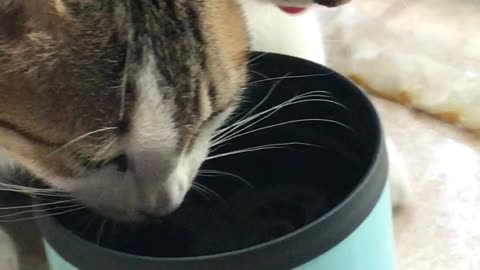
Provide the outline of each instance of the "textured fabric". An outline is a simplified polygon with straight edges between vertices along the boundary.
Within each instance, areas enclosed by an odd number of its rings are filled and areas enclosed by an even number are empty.
[[[329,65],[348,76],[369,91],[373,93],[429,113],[449,122],[474,130],[480,130],[480,46],[480,38],[478,31],[480,24],[480,6],[477,1],[467,0],[455,1],[439,0],[406,1],[394,0],[367,0],[356,1],[336,11],[325,10],[325,13],[332,12],[327,29],[327,41]]]

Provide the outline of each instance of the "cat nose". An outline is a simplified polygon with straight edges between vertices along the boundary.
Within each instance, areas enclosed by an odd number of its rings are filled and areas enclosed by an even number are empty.
[[[122,172],[126,172],[128,169],[129,164],[127,155],[123,154],[121,154],[110,161],[109,164],[112,164],[117,166],[118,171]]]
[[[148,200],[144,200],[142,205],[137,209],[137,213],[144,217],[148,219],[152,219],[153,220],[168,216],[178,209],[183,201],[183,197],[178,197],[172,196],[172,194],[165,193],[158,196],[152,196],[150,201]],[[144,199],[148,199],[147,195]]]

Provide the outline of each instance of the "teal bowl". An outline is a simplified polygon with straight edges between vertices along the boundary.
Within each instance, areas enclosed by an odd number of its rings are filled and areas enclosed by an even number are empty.
[[[395,264],[391,206],[387,182],[388,162],[381,125],[374,108],[364,93],[348,80],[328,68],[297,58],[274,54],[252,53],[250,65],[251,74],[249,88],[236,113],[227,125],[231,127],[248,118],[248,124],[240,126],[242,136],[234,136],[201,168],[205,172],[216,170],[230,173],[214,181],[209,177],[199,177],[197,182],[215,191],[227,202],[229,215],[254,214],[260,221],[243,223],[232,229],[225,223],[214,221],[220,214],[213,208],[225,204],[203,200],[193,193],[178,211],[159,225],[131,235],[122,245],[111,241],[95,239],[90,233],[82,234],[79,224],[84,218],[78,212],[42,218],[37,221],[43,233],[50,270],[164,270],[244,270],[248,269],[271,270],[393,270]],[[184,227],[188,223],[200,228],[196,234]],[[270,145],[261,151],[256,151],[258,145]],[[168,228],[169,218],[178,221]],[[203,245],[192,248],[201,238]],[[242,181],[226,179],[234,175]],[[237,149],[251,149],[240,153]],[[187,238],[191,234],[197,238]]]

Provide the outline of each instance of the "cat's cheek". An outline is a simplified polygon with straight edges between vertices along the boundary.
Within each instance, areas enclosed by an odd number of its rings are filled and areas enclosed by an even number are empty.
[[[192,186],[195,179],[202,165],[207,159],[210,147],[212,146],[213,133],[225,122],[235,109],[233,105],[217,116],[205,125],[203,127],[201,132],[195,140],[191,149],[185,150],[179,159],[176,167],[169,180],[173,185],[177,185],[181,192],[176,198],[176,201],[181,200]]]
[[[185,195],[192,186],[201,166],[206,159],[208,154],[209,142],[209,138],[204,138],[202,139],[197,139],[194,144],[191,150],[186,153],[182,154],[178,161],[177,165],[175,169],[167,181],[168,185],[172,191],[172,196],[173,200],[177,202],[183,199]]]

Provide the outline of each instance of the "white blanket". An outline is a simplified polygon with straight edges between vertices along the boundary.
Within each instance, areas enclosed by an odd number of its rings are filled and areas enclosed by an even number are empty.
[[[415,1],[401,0],[359,0],[335,11],[324,10],[321,17],[327,18],[327,33],[328,63],[335,69],[352,79],[372,93],[400,102],[439,117],[450,122],[480,132],[480,0],[419,0]]]

